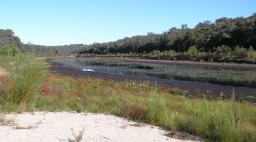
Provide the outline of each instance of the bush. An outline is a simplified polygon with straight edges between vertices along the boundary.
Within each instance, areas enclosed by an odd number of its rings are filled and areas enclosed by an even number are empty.
[[[196,56],[198,52],[197,48],[195,47],[197,46],[191,46],[190,48],[189,46],[188,54],[192,57],[196,57]]]
[[[19,50],[18,50],[17,46],[16,46],[12,44],[10,45],[6,45],[2,47],[0,47],[0,55],[14,56],[18,54]]]
[[[237,46],[236,46],[234,50],[234,53],[235,57],[240,58],[245,58],[247,56],[247,52],[245,48]]]
[[[221,47],[220,53],[221,51],[221,57],[228,58],[230,58],[232,54],[232,50],[229,46],[223,45]]]
[[[31,63],[27,63],[30,61],[28,60],[22,60],[27,58],[26,55],[17,56],[18,59],[15,58],[15,60],[20,60],[10,67],[11,69],[8,78],[9,76],[9,83],[8,90],[6,90],[6,94],[7,95],[3,96],[6,103],[7,101],[10,106],[15,105],[19,105],[24,106],[27,104],[32,105],[36,102],[38,97],[41,92],[41,87],[43,83],[45,77],[46,71],[46,63],[43,61],[36,60]]]

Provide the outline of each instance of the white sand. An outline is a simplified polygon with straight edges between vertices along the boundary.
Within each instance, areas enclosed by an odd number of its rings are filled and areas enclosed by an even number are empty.
[[[170,141],[174,142],[183,141],[165,136],[166,132],[157,127],[138,123],[129,121],[126,119],[110,115],[88,113],[88,114],[83,113],[63,112],[59,112],[55,113],[51,112],[33,112],[35,113],[11,114],[2,115],[2,118],[4,117],[7,122],[3,123],[3,119],[2,120],[2,126],[0,117],[0,141],[3,142],[63,142],[74,142],[74,138],[72,134],[71,128],[74,128],[76,135],[84,126],[85,131],[84,132],[82,141],[85,142],[127,142],[170,142]]]

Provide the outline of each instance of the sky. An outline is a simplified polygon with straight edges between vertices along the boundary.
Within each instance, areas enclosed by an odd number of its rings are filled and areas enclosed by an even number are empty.
[[[19,37],[23,43],[29,43],[40,45],[58,45],[81,44],[91,44],[98,41],[99,43],[113,41],[127,37],[131,37],[137,35],[145,35],[149,32],[160,34],[174,27],[180,28],[182,24],[187,24],[189,28],[193,28],[200,22],[208,20],[212,22],[219,18],[226,17],[230,18],[241,17],[247,17],[256,12],[256,0],[0,0],[0,29],[10,29],[14,31],[15,35]]]

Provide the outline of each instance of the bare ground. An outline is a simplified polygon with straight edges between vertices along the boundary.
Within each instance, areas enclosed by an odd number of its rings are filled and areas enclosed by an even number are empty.
[[[103,142],[170,142],[193,141],[202,141],[202,139],[190,135],[185,133],[175,133],[162,130],[158,127],[145,124],[139,124],[136,122],[129,121],[126,119],[118,117],[112,115],[100,114],[86,113],[64,112],[32,112],[34,113],[11,114],[1,115],[5,119],[9,121],[8,125],[0,125],[0,136],[1,142],[68,142],[75,142],[74,136],[78,136],[78,133],[84,129],[84,133],[82,133],[82,142],[96,142],[94,141]],[[73,128],[74,134],[71,133]]]

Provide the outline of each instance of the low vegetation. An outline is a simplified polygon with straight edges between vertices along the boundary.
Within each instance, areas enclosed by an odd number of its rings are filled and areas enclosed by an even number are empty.
[[[47,111],[52,111],[73,110],[79,112],[84,112],[107,113],[150,124],[160,126],[165,129],[175,131],[184,131],[211,141],[256,141],[256,108],[255,104],[245,103],[240,103],[235,101],[235,92],[231,100],[223,100],[191,99],[181,96],[175,94],[177,90],[165,90],[160,88],[153,84],[146,82],[137,82],[129,81],[117,82],[110,80],[105,80],[94,78],[80,78],[66,77],[47,72],[47,64],[42,60],[37,59],[32,55],[26,55],[19,54],[13,55],[0,56],[0,66],[6,70],[7,74],[0,74],[0,111],[5,112],[38,111],[42,110]]]

